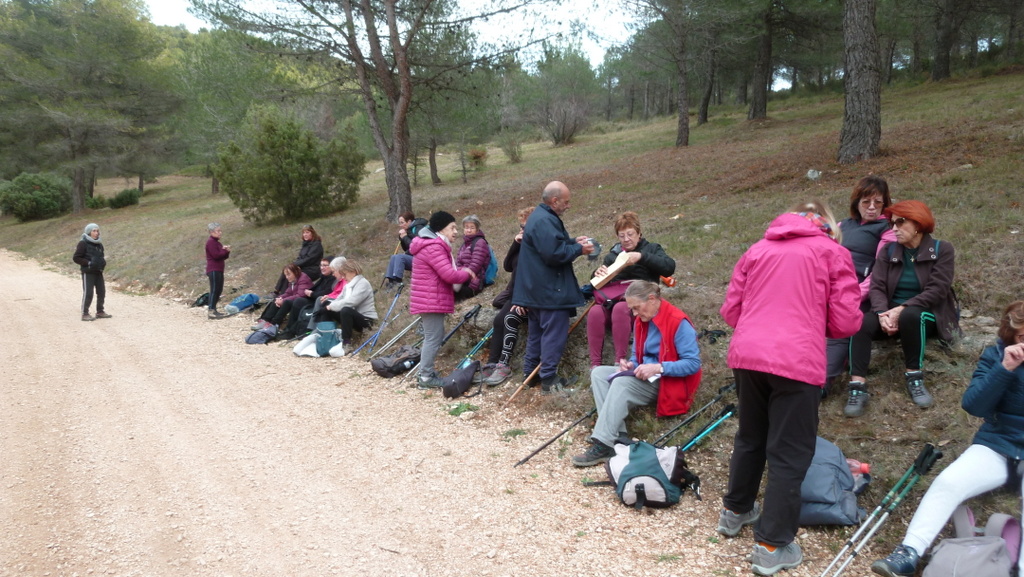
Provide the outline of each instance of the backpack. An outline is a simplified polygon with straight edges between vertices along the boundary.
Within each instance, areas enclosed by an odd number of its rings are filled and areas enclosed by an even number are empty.
[[[923,573],[923,577],[1008,577],[1019,552],[1021,532],[1020,524],[1015,518],[1004,514],[993,514],[983,529],[975,527],[973,512],[964,505],[960,505],[953,514],[953,522],[957,537],[942,540],[933,548],[931,558]]]
[[[477,392],[469,395],[464,394],[472,387],[474,374],[480,369],[480,361],[473,361],[464,366],[455,370],[449,375],[441,380],[444,384],[442,390],[443,394],[445,398],[454,398],[464,396],[470,397],[475,396],[482,390],[482,382],[480,383],[481,387]]]
[[[821,437],[817,437],[815,452],[801,487],[801,506],[799,520],[800,526],[815,525],[856,525],[866,518],[866,510],[857,506],[857,497],[854,492],[854,480],[844,454],[836,445]]]
[[[588,485],[601,484],[614,485],[621,502],[638,510],[645,506],[655,508],[664,508],[678,503],[686,488],[690,488],[699,499],[700,480],[698,476],[689,471],[683,452],[679,447],[658,447],[643,441],[628,445],[616,444],[614,448],[616,454],[604,465],[611,481],[607,483],[588,483]]]
[[[489,256],[489,261],[484,273],[483,286],[489,286],[494,284],[497,277],[499,265],[495,253],[488,242]],[[478,237],[472,240],[471,251],[475,248],[476,244],[482,237]]]
[[[256,331],[255,331],[248,335],[245,340],[246,344],[268,344],[277,334],[277,325],[269,325]]]
[[[201,307],[205,306],[209,304],[210,295],[208,291],[199,296],[190,307]]]
[[[247,309],[258,303],[260,299],[258,295],[254,293],[246,293],[234,298],[229,305],[234,307],[239,311]]]
[[[372,370],[379,375],[385,378],[392,378],[407,371],[420,362],[420,349],[409,345],[403,345],[396,351],[390,355],[376,358],[370,361]]]
[[[415,238],[422,229],[428,225],[428,221],[423,218],[416,218],[408,225],[407,233],[409,238]]]
[[[336,323],[332,321],[318,322],[315,331],[318,336],[316,343],[316,351],[318,355],[322,357],[327,356],[337,357],[344,356],[343,344],[340,348],[337,346],[342,344],[340,336],[340,331],[337,327]]]

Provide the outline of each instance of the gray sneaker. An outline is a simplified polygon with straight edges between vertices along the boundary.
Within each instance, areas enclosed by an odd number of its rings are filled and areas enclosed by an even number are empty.
[[[848,386],[848,399],[844,409],[844,416],[851,418],[855,418],[863,415],[871,395],[867,392],[865,384],[861,382],[850,382]]]
[[[572,464],[577,467],[591,467],[606,462],[615,455],[615,449],[595,440],[589,449],[584,454],[576,455],[571,458]]]
[[[755,502],[754,506],[749,512],[742,514],[738,514],[723,508],[720,513],[719,524],[717,530],[720,534],[730,537],[736,537],[744,525],[749,525],[754,523],[759,519],[761,512],[761,508],[759,504]]]
[[[486,384],[493,387],[501,384],[511,376],[511,369],[509,366],[502,363],[498,363],[483,381]]]
[[[923,377],[923,371],[913,371],[905,373],[907,392],[916,406],[923,408],[927,408],[933,405],[933,398],[925,387]]]
[[[436,389],[443,388],[444,384],[442,380],[435,375],[427,375],[423,376],[419,376],[417,380],[417,388],[423,390]]]
[[[472,384],[477,384],[483,382],[488,377],[489,377],[495,366],[496,365],[488,363],[481,366],[474,374],[472,380]]]
[[[96,319],[91,315],[87,313],[82,315],[82,321],[92,321]]]
[[[575,377],[570,380],[556,375],[542,381],[541,386],[541,394],[545,396],[556,394],[560,394],[566,396],[571,396],[576,390],[570,387],[576,382]]]
[[[794,568],[802,562],[802,552],[798,544],[792,542],[785,546],[776,548],[775,552],[771,552],[761,544],[754,544],[752,559],[752,569],[755,574],[766,576],[771,576],[781,570]]]

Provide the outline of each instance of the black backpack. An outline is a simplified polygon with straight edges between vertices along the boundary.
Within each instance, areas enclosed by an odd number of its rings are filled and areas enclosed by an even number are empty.
[[[393,353],[389,355],[373,359],[370,362],[372,370],[379,375],[385,378],[391,378],[406,372],[414,366],[419,363],[421,354],[419,348],[408,345],[403,345]]]

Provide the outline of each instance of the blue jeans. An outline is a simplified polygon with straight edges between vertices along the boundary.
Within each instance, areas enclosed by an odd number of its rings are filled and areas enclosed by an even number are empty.
[[[386,278],[401,281],[403,278],[405,270],[412,271],[412,256],[407,254],[400,254],[392,255],[389,259],[385,276]]]

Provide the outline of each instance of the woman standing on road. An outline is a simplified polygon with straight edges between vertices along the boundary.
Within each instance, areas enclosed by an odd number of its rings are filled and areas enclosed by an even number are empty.
[[[80,265],[83,285],[83,295],[81,311],[83,321],[92,321],[96,318],[111,318],[111,315],[105,312],[105,286],[103,274],[106,264],[103,245],[100,239],[100,230],[98,224],[90,223],[86,227],[73,255],[73,262]],[[89,311],[95,293],[96,300],[96,314],[94,318]]]
[[[229,258],[231,249],[230,245],[222,245],[220,241],[222,230],[219,223],[209,223],[208,228],[209,236],[205,248],[205,252],[207,261],[206,270],[210,285],[208,308],[208,318],[217,319],[225,316],[217,310],[217,304],[223,290],[224,280],[225,261]]]
[[[795,541],[801,504],[800,488],[815,451],[819,404],[826,375],[826,338],[842,338],[854,334],[861,325],[860,291],[848,250],[839,245],[839,231],[829,209],[818,202],[798,205],[771,223],[763,239],[751,246],[735,266],[720,313],[726,323],[735,328],[728,350],[728,362],[736,381],[740,419],[731,460],[728,486],[719,520],[718,533],[734,538],[746,524],[755,524],[752,569],[755,574],[769,575],[801,564],[803,552]],[[756,501],[766,465],[769,471],[761,510]]]

